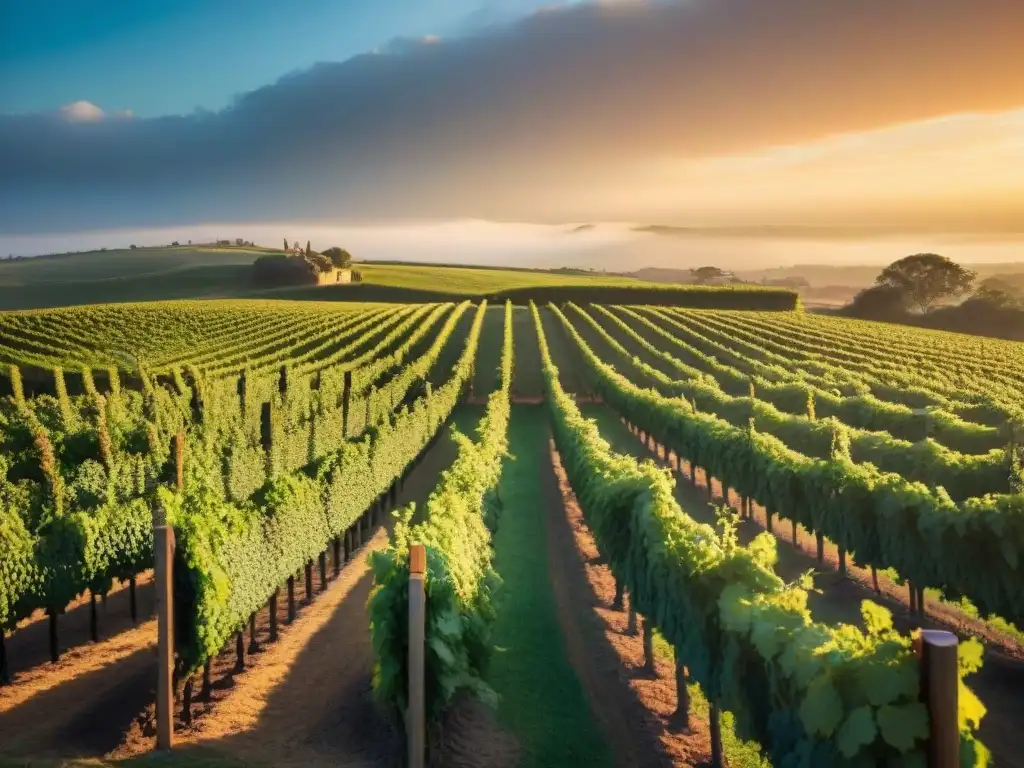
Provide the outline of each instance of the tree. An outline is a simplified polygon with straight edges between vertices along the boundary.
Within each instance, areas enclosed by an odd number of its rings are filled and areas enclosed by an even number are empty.
[[[344,269],[351,267],[352,258],[350,253],[346,250],[336,246],[326,249],[322,254],[328,257],[336,268]]]
[[[876,285],[859,292],[850,303],[844,309],[844,313],[853,316],[867,319],[886,320],[893,320],[905,315],[906,296],[901,288],[888,285]]]
[[[993,308],[1006,309],[1020,309],[1022,305],[1021,299],[1016,293],[1012,285],[998,278],[989,278],[976,289],[971,298],[966,301],[965,305],[979,302]]]
[[[138,247],[134,244],[131,244],[130,246],[130,250],[134,250]]]
[[[906,306],[921,313],[929,312],[939,300],[958,297],[970,289],[976,274],[945,257],[930,253],[923,253],[909,256],[892,263],[882,271],[876,280],[876,285],[896,288],[902,291]]]
[[[712,266],[707,266],[689,270],[690,274],[697,283],[704,284],[725,278],[728,274],[719,268]]]
[[[311,243],[310,241],[307,241],[306,251],[305,252],[307,256],[311,255],[312,254]]]

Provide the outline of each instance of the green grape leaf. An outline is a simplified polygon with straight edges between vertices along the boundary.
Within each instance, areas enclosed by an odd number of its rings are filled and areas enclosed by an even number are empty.
[[[800,719],[809,733],[830,736],[834,733],[842,718],[843,712],[842,702],[836,690],[830,677],[822,675],[815,679],[810,684],[805,698],[799,709]]]
[[[958,691],[958,715],[959,729],[964,730],[977,729],[986,713],[987,709],[978,697],[960,679]]]
[[[928,734],[928,719],[926,707],[920,702],[915,701],[899,706],[886,705],[879,709],[877,715],[877,722],[883,738],[886,742],[903,753],[909,752],[913,748],[915,740],[924,740]]]
[[[958,664],[959,673],[961,677],[974,673],[981,668],[983,661],[984,648],[981,642],[975,637],[971,637],[959,643],[957,650]]]
[[[863,600],[861,606],[861,612],[863,617],[866,630],[870,635],[878,635],[890,630],[893,628],[892,616],[890,611],[883,607],[869,600]]]
[[[837,733],[836,744],[839,751],[844,757],[853,758],[861,747],[871,744],[876,737],[877,731],[872,710],[869,706],[862,706],[851,711]]]
[[[879,663],[869,663],[863,669],[861,681],[869,702],[874,706],[889,705],[901,698],[914,698],[920,690],[916,664],[908,663],[885,664]]]

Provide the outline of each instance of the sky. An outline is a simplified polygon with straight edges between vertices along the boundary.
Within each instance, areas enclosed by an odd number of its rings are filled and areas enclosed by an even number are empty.
[[[224,222],[315,220],[323,224],[381,226],[389,222],[481,220],[541,224],[599,221],[728,228],[749,225],[872,227],[1024,239],[1024,4],[1017,0],[591,0],[573,3],[461,0],[309,0],[299,3],[230,0],[132,1],[0,0],[0,243],[92,231],[159,229]]]

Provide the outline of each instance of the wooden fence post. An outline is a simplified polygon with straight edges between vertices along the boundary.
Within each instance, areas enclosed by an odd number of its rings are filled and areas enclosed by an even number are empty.
[[[174,651],[173,602],[173,565],[175,540],[173,528],[165,525],[155,527],[155,581],[158,624],[158,673],[156,706],[157,728],[157,750],[170,750],[173,745],[174,690],[173,681]]]
[[[959,681],[957,660],[958,638],[952,632],[937,630],[922,630],[916,644],[920,663],[920,692],[929,714],[928,768],[956,768],[959,764],[958,688]]]
[[[423,544],[414,544],[410,546],[409,561],[409,630],[407,740],[409,749],[408,768],[423,768],[425,761],[425,624],[426,617],[425,580],[426,554]]]

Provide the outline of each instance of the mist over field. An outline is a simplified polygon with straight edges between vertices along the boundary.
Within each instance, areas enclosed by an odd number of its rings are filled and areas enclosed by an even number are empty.
[[[124,229],[41,236],[0,236],[0,255],[31,256],[55,252],[165,245],[175,241],[185,244],[240,238],[277,249],[284,239],[311,244],[318,251],[336,245],[349,249],[357,260],[390,260],[546,268],[572,267],[621,272],[635,271],[645,267],[684,269],[710,264],[732,271],[759,270],[811,264],[881,266],[910,253],[936,251],[964,264],[1024,262],[1024,236],[920,233],[888,234],[785,230],[769,235],[752,235],[749,230],[679,230],[657,233],[626,223],[573,223],[554,225],[463,220],[444,222],[419,222],[333,225],[321,222],[229,223],[138,230]]]

